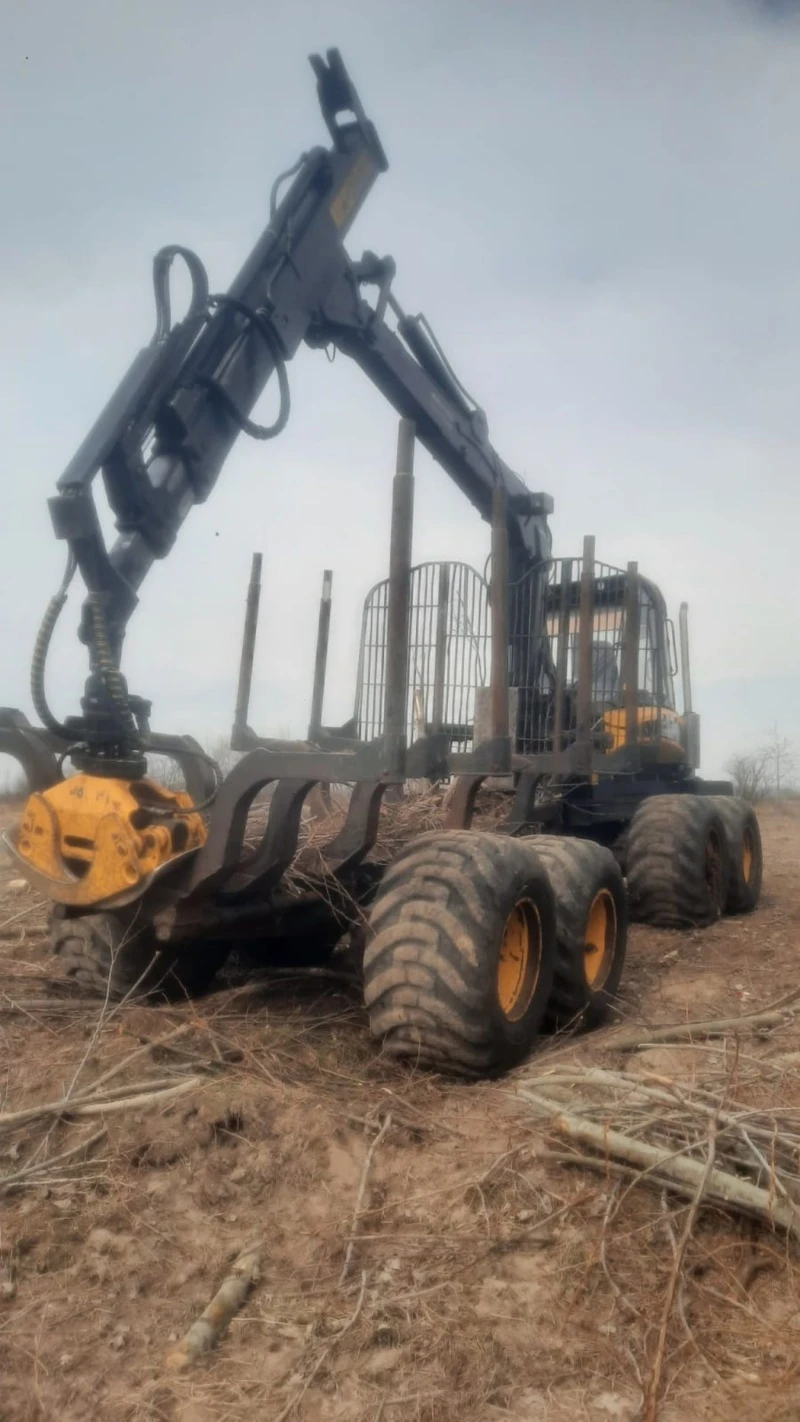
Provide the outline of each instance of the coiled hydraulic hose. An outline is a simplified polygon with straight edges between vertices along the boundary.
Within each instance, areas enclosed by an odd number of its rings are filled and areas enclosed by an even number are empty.
[[[204,387],[223,407],[242,432],[257,440],[269,440],[280,434],[288,422],[291,411],[291,401],[289,381],[286,366],[277,337],[265,310],[252,308],[237,299],[226,294],[219,294],[208,297],[208,306],[232,309],[244,317],[261,336],[272,355],[279,388],[279,412],[272,426],[262,426],[251,420],[240,411],[231,396],[215,378],[194,372],[191,376],[191,381]]]
[[[92,671],[99,674],[120,717],[126,728],[134,730],[134,720],[128,698],[126,687],[112,652],[101,594],[94,591],[88,593],[87,600],[91,623],[90,662]]]
[[[125,684],[112,653],[101,595],[91,592],[87,599],[91,617],[92,635],[91,655],[92,659],[92,669],[101,675],[126,731],[136,736],[136,727]],[[200,803],[187,808],[148,806],[149,813],[158,818],[177,818],[199,813],[209,808],[214,801],[222,782],[222,774],[220,768],[213,758],[203,754],[202,759],[211,767],[215,785],[208,797]]]
[[[45,687],[45,671],[50,646],[55,628],[66,601],[70,584],[76,570],[77,564],[74,554],[70,551],[63,580],[57,593],[51,598],[41,623],[34,647],[31,664],[30,685],[32,701],[36,712],[46,729],[60,738],[68,739],[70,732],[52,713],[48,704]]]
[[[73,751],[87,749],[86,744],[71,742],[71,731],[50,711],[45,688],[46,664],[54,631],[66,601],[70,584],[77,567],[74,555],[70,552],[64,577],[58,591],[49,602],[36,639],[31,666],[31,694],[34,707],[42,723],[52,734],[69,743],[59,759],[59,770]],[[112,699],[127,727],[133,728],[133,719],[123,680],[113,657],[102,603],[97,593],[88,596],[92,636],[91,650],[92,669],[102,676]],[[149,807],[155,817],[173,818],[205,811],[214,802],[223,778],[219,763],[205,753],[196,753],[211,769],[214,781],[213,789],[205,800],[189,809]]]

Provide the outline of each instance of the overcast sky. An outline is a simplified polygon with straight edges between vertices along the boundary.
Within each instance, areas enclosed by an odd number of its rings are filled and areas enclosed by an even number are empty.
[[[0,409],[4,496],[0,542],[0,702],[28,710],[28,662],[39,618],[61,575],[64,550],[52,537],[46,503],[57,478],[153,325],[150,259],[168,241],[192,245],[208,265],[212,289],[225,289],[264,227],[271,180],[309,146],[326,141],[307,53],[338,44],[390,161],[348,238],[351,251],[392,252],[397,262],[396,294],[406,309],[425,311],[463,380],[486,410],[495,448],[531,485],[555,496],[554,550],[577,553],[584,532],[596,534],[599,557],[619,565],[633,558],[663,588],[676,618],[680,599],[689,600],[697,699],[704,716],[704,770],[717,773],[730,751],[759,743],[774,720],[800,741],[800,143],[800,6],[765,0],[294,0],[15,0],[0,18],[0,311]],[[350,714],[361,599],[385,572],[396,417],[356,368],[303,348],[290,367],[294,411],[287,432],[267,446],[241,438],[208,504],[191,513],[169,558],[151,571],[129,634],[124,666],[133,690],[153,698],[156,727],[207,736],[230,726],[243,604],[251,551],[265,554],[264,602],[251,721],[262,732],[306,731],[319,583],[324,566],[335,571],[328,722]],[[418,456],[415,556],[485,561],[489,532],[431,459]],[[77,711],[86,666],[73,638],[79,598],[58,634],[48,683],[56,712]],[[267,391],[257,413],[267,420],[276,392]]]

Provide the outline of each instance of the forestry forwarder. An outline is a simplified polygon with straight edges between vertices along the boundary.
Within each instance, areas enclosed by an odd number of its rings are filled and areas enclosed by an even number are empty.
[[[33,791],[8,842],[28,880],[53,902],[53,941],[68,974],[117,996],[171,982],[201,990],[221,964],[233,939],[255,941],[268,957],[297,962],[305,945],[324,957],[351,922],[355,903],[370,906],[363,981],[372,1030],[389,1052],[471,1076],[503,1069],[529,1052],[543,1024],[600,1020],[618,990],[629,914],[676,926],[705,923],[757,903],[762,862],[756,820],[727,787],[697,779],[697,721],[688,702],[688,651],[682,620],[684,716],[675,710],[671,627],[659,591],[631,565],[626,572],[596,566],[591,538],[581,559],[553,562],[547,518],[553,501],[529,490],[490,445],[485,416],[459,383],[424,318],[406,316],[393,295],[394,261],[369,253],[353,262],[344,247],[346,233],[387,160],[337,51],[311,58],[331,145],[308,152],[273,184],[268,225],[227,295],[212,295],[199,257],[182,247],[166,247],[154,258],[156,329],[61,478],[50,505],[55,531],[69,549],[64,583],[49,607],[33,657],[32,692],[41,730],[15,711],[0,712],[0,747],[23,762]],[[335,731],[320,724],[326,641],[319,645],[311,732],[303,747],[258,740],[239,714],[234,745],[248,752],[224,781],[193,740],[150,733],[149,703],[130,693],[119,668],[126,626],[151,563],[167,554],[190,507],[207,499],[239,433],[263,440],[279,435],[289,416],[288,363],[302,343],[351,355],[401,416],[388,580],[368,598],[355,718]],[[490,583],[460,563],[411,567],[414,438],[419,439],[493,527]],[[79,633],[91,660],[80,716],[59,723],[47,706],[44,672],[49,642],[76,568],[88,589]],[[386,789],[419,777],[452,782],[446,829],[414,840],[387,866],[370,860]],[[287,896],[280,883],[295,854],[304,800],[314,785],[352,784],[346,822],[325,851],[325,893]],[[479,790],[487,780],[510,788],[508,817],[497,833],[470,830]],[[262,843],[243,859],[245,822],[253,797],[269,783],[274,789]],[[171,754],[185,772],[186,792],[174,793],[147,778],[147,753]],[[184,319],[171,325],[169,270],[177,257],[188,267],[193,293]],[[118,540],[107,550],[91,493],[99,473],[116,520]],[[253,406],[273,375],[280,395],[277,419],[266,429],[252,421]],[[62,777],[67,756],[77,774]]]

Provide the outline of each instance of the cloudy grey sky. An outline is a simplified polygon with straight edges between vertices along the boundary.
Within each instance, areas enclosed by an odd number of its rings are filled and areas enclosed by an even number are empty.
[[[159,245],[177,240],[200,251],[215,289],[226,288],[264,226],[270,182],[307,146],[326,141],[306,54],[338,44],[391,161],[349,236],[351,250],[391,251],[398,262],[397,296],[408,309],[426,311],[462,378],[486,409],[496,449],[533,486],[553,493],[555,551],[574,552],[588,531],[609,563],[637,558],[676,608],[690,601],[697,699],[704,714],[704,770],[715,773],[732,750],[757,744],[774,721],[800,741],[800,400],[800,9],[786,0],[295,0],[17,0],[0,18],[0,168],[4,198],[0,238],[0,407],[4,498],[0,543],[0,702],[29,708],[28,661],[39,618],[62,572],[63,548],[52,538],[46,504],[56,479],[152,326],[150,259]],[[361,600],[385,572],[395,416],[356,368],[303,349],[290,368],[294,413],[285,435],[265,447],[241,438],[208,505],[192,512],[170,557],[151,571],[129,634],[125,665],[133,690],[153,697],[157,727],[208,735],[229,727],[250,551],[263,550],[266,584],[252,722],[263,731],[305,732],[319,582],[325,565],[335,570],[329,722],[349,714]],[[484,561],[489,534],[436,465],[419,456],[415,555]],[[57,712],[76,710],[86,666],[75,655],[76,602],[60,631],[49,677]]]

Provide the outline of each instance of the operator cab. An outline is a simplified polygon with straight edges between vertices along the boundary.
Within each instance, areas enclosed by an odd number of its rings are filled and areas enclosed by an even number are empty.
[[[483,736],[491,665],[489,580],[461,562],[430,562],[411,569],[407,735],[410,743],[438,731],[446,732],[452,752],[469,752]],[[529,589],[525,579],[510,588],[509,678],[512,725],[516,754],[526,756],[546,754],[563,749],[576,739],[580,661],[579,636],[583,559],[554,559],[546,585],[543,630],[531,611],[533,580]],[[637,575],[636,740],[651,747],[660,762],[685,758],[687,737],[683,718],[676,709],[675,680],[679,670],[674,627],[659,588]],[[629,573],[595,561],[591,583],[591,727],[595,747],[609,755],[626,745],[626,623],[632,608]],[[364,602],[356,694],[355,719],[359,739],[369,741],[382,735],[385,685],[388,579],[373,586]]]

